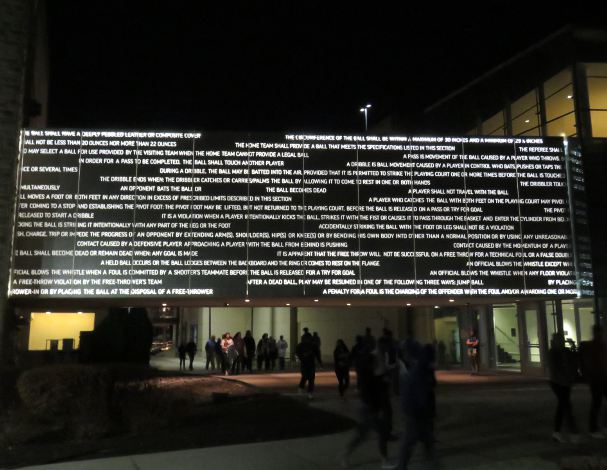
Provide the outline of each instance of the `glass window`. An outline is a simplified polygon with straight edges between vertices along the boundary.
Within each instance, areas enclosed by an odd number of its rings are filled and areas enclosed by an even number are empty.
[[[591,111],[592,133],[593,137],[607,137],[607,111]]]
[[[540,351],[538,327],[538,313],[536,308],[528,307],[525,310],[525,320],[527,345],[529,357],[528,359],[530,363],[537,364],[541,362],[540,355]]]
[[[500,111],[482,123],[482,135],[505,135],[504,115],[503,111]]]
[[[552,339],[553,334],[558,331],[558,320],[555,305],[554,306],[555,301],[547,301],[545,305],[546,317],[547,332],[549,343]]]
[[[501,368],[509,368],[520,369],[520,354],[517,309],[516,304],[508,304],[504,305],[493,305],[494,334],[496,350],[497,365]]]
[[[540,120],[538,103],[536,90],[533,90],[511,104],[512,128],[513,135],[532,135],[536,136],[540,135]]]
[[[572,77],[570,69],[565,69],[545,82],[544,85],[544,96],[546,99],[564,88],[572,83]]]
[[[548,136],[560,136],[564,134],[569,137],[574,137],[577,133],[575,122],[575,116],[573,112],[560,118],[547,123],[546,126],[546,131]]]
[[[590,304],[585,306],[579,306],[578,309],[581,341],[587,341],[592,339],[592,330],[594,323],[594,319],[593,308]]]
[[[548,122],[569,113],[572,113],[574,110],[573,89],[571,84],[564,88],[549,97],[546,97],[545,101],[546,113],[546,119]]]
[[[563,327],[563,331],[566,341],[570,340],[574,342],[577,348],[578,345],[577,330],[575,316],[575,311],[574,304],[572,300],[562,301]]]
[[[588,77],[588,82],[589,104],[591,109],[607,109],[607,77],[604,78],[600,77]]]
[[[607,63],[590,63],[586,65],[586,74],[588,77],[592,77],[596,76],[601,77],[607,77]]]

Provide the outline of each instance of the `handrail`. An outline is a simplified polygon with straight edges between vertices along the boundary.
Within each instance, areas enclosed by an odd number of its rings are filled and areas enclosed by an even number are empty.
[[[505,338],[511,342],[512,344],[517,345],[517,342],[513,340],[511,336],[508,335],[502,330],[498,327],[496,326],[493,328],[503,334]]]

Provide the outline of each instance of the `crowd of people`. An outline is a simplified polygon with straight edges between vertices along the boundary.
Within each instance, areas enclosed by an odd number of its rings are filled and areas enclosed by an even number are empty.
[[[435,385],[435,347],[430,344],[422,345],[412,338],[398,342],[388,328],[384,328],[381,336],[377,340],[373,335],[371,329],[367,328],[365,334],[357,336],[351,350],[343,339],[338,339],[333,352],[333,363],[339,396],[345,399],[350,383],[350,370],[354,369],[356,376],[356,387],[360,400],[359,423],[355,433],[342,454],[342,464],[346,467],[350,456],[372,430],[377,434],[379,451],[382,461],[382,468],[406,469],[416,443],[423,443],[428,460],[433,464],[437,463],[434,446]],[[578,442],[579,436],[571,402],[571,390],[575,383],[582,380],[589,384],[591,399],[588,430],[593,438],[607,438],[607,428],[602,428],[599,417],[603,396],[607,396],[607,348],[600,329],[597,325],[594,329],[592,341],[581,343],[579,350],[566,345],[564,335],[558,332],[553,335],[549,356],[550,385],[558,401],[554,421],[553,439],[559,442]],[[242,338],[239,331],[232,337],[228,332],[218,338],[211,336],[205,345],[206,369],[219,369],[226,375],[252,371],[253,358],[257,358],[257,371],[274,371],[278,359],[278,370],[284,370],[288,344],[282,335],[277,340],[265,333],[256,344],[249,330]],[[295,350],[300,372],[299,392],[313,398],[317,365],[322,366],[321,341],[317,332],[311,333],[305,327]],[[398,438],[393,432],[393,414],[391,397],[394,393],[400,396],[400,405],[405,431],[401,439],[398,463],[388,461],[387,442]],[[479,373],[479,339],[472,329],[466,345],[473,374]],[[181,366],[185,369],[185,355],[190,355],[190,370],[197,345],[189,343],[179,348]],[[570,438],[560,431],[564,421],[567,426]]]

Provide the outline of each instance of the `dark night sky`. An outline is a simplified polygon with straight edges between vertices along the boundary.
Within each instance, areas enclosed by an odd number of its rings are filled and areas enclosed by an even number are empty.
[[[229,2],[91,1],[54,0],[49,2],[50,86],[50,127],[280,131],[360,131],[364,125],[358,107],[371,101],[370,124],[394,109],[399,109],[413,121],[420,109],[566,24],[568,17],[546,22],[538,14],[516,12],[512,3],[484,1],[482,8],[440,10],[434,1],[424,6],[392,8],[388,2],[365,2],[365,8],[344,4],[328,7],[320,2],[252,2],[241,5]]]

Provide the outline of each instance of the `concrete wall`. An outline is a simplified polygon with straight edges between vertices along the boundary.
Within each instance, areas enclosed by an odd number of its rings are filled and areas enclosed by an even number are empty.
[[[11,230],[13,217],[17,159],[19,140],[19,132],[23,119],[23,108],[28,46],[31,22],[31,2],[24,0],[0,0],[0,287],[0,357],[0,363],[12,359],[12,338],[8,338],[7,320],[12,313],[7,306],[7,290],[10,259]]]

